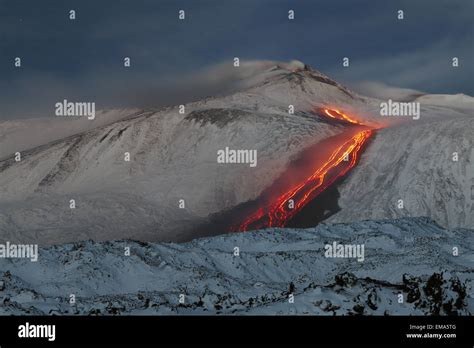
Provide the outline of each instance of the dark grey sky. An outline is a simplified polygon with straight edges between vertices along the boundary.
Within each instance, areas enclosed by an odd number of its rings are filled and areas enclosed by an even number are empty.
[[[213,93],[189,77],[213,65],[232,60],[235,55],[242,59],[301,60],[337,80],[353,86],[362,81],[375,81],[398,87],[417,89],[432,93],[462,93],[474,95],[474,45],[474,0],[381,1],[373,0],[173,0],[62,0],[50,1],[0,0],[0,118],[29,117],[52,112],[54,103],[65,98],[96,101],[99,107],[173,104],[180,98],[191,99],[205,92]],[[131,56],[132,66],[129,70],[123,67],[123,56]],[[453,56],[460,57],[460,67],[454,70],[450,63]],[[177,13],[180,8],[186,10],[186,21],[178,21]],[[341,66],[343,56],[351,57],[351,65],[348,69]],[[13,68],[13,58],[22,57],[22,69]],[[397,9],[405,10],[405,21],[396,20]],[[76,10],[77,19],[71,22],[67,16],[70,9]],[[295,10],[295,21],[289,21],[286,16],[289,9]]]

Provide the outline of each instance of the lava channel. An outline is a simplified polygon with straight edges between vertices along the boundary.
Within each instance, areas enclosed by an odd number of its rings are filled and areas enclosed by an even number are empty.
[[[327,160],[302,182],[281,195],[267,205],[259,208],[239,225],[231,227],[231,232],[244,231],[260,229],[270,227],[284,227],[303,207],[326,189],[339,178],[343,176],[352,168],[356,165],[360,156],[362,148],[374,131],[370,129],[366,129],[358,132],[342,144],[335,148]],[[361,123],[337,110],[323,109],[324,113],[329,117],[346,121],[353,124],[362,125]]]
[[[363,125],[363,124],[358,121],[352,117],[351,117],[344,113],[336,109],[330,109],[324,108],[322,110],[325,116],[335,119],[347,122],[352,124]]]

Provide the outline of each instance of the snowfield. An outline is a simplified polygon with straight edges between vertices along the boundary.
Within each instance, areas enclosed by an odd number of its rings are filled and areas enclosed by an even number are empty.
[[[362,156],[359,164],[338,189],[341,196],[339,202],[341,211],[330,218],[331,222],[347,222],[365,219],[395,218],[406,216],[429,216],[445,227],[474,227],[474,115],[472,109],[449,113],[448,109],[431,108],[427,109],[422,108],[420,120],[413,120],[379,130],[370,145]],[[403,200],[403,208],[398,208],[399,200]],[[458,161],[453,160],[456,152]]]
[[[101,110],[97,112],[95,120],[91,121],[84,117],[54,117],[19,120],[10,120],[0,121],[0,159],[19,151],[19,152],[76,134],[106,125],[125,118],[134,117],[140,114],[140,109],[113,109],[111,110]]]
[[[404,218],[393,220],[369,221],[346,224],[324,224],[308,229],[269,229],[246,233],[230,234],[179,244],[158,244],[129,241],[101,242],[88,241],[40,248],[38,262],[23,259],[0,259],[0,314],[86,314],[109,315],[148,314],[254,314],[383,315],[472,315],[474,308],[472,284],[474,268],[474,235],[472,230],[458,229],[446,230],[427,218]],[[366,257],[363,262],[345,258],[326,258],[324,246],[334,242],[345,244],[364,244]],[[76,304],[69,304],[70,294],[75,294]],[[453,256],[453,247],[459,248],[459,256]],[[130,247],[130,256],[124,256],[126,247]],[[239,247],[239,256],[234,255],[235,247]],[[179,302],[180,294],[184,294],[184,303]],[[294,295],[294,303],[289,302],[290,294]],[[403,303],[399,303],[399,294],[403,294]]]

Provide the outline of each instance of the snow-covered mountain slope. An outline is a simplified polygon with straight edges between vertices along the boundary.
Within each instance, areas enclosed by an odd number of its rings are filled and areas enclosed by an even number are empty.
[[[16,201],[0,204],[1,240],[16,243],[60,244],[72,241],[93,239],[99,241],[115,239],[135,238],[139,240],[168,240],[177,241],[192,239],[190,227],[200,223],[203,219],[184,209],[178,210],[176,206],[169,206],[148,200],[139,193],[127,192],[99,192],[79,193],[73,195],[55,194],[51,193],[33,196],[24,201]],[[74,197],[77,203],[76,209],[72,210],[69,206],[69,197]]]
[[[450,95],[442,94],[427,94],[419,97],[414,100],[422,104],[443,106],[456,109],[457,108],[465,109],[474,110],[474,98],[470,96],[463,94]]]
[[[321,74],[306,67],[295,70],[274,66],[253,77],[247,89],[222,98],[211,98],[185,105],[185,113],[181,114],[178,107],[165,108],[159,111],[141,111],[109,125],[89,130],[24,151],[20,163],[11,155],[0,161],[0,240],[12,239],[26,242],[59,243],[87,238],[98,240],[129,238],[158,241],[182,240],[183,234],[175,235],[175,229],[186,230],[186,226],[175,226],[176,221],[182,220],[189,229],[208,215],[255,198],[285,170],[289,162],[303,149],[333,135],[343,132],[346,126],[340,123],[332,123],[312,113],[313,107],[326,101],[350,104],[354,100],[363,100]],[[217,151],[227,147],[234,150],[257,150],[257,166],[253,168],[246,164],[217,164]],[[294,115],[287,112],[290,101],[295,107]],[[69,208],[71,198],[76,201],[76,207],[72,212]],[[181,198],[185,204],[185,209],[178,208]],[[137,221],[147,227],[137,230]],[[125,161],[125,153],[130,153],[130,161]],[[96,225],[105,226],[97,234]],[[139,203],[137,208],[125,209]],[[118,211],[122,218],[117,220]]]
[[[72,215],[87,223],[89,199],[85,195],[95,194],[115,204],[105,203],[100,208],[103,225],[113,224],[116,205],[131,206],[139,196],[142,202],[148,202],[143,208],[143,222],[152,226],[155,221],[155,214],[147,215],[146,211],[162,210],[167,211],[174,207],[174,213],[165,215],[174,221],[185,214],[203,216],[254,198],[284,170],[289,160],[306,146],[341,131],[340,127],[327,125],[305,115],[265,114],[237,109],[208,109],[204,111],[194,111],[180,117],[176,110],[147,117],[118,122],[106,127],[86,132],[60,141],[23,152],[23,160],[15,163],[13,158],[0,162],[0,182],[1,192],[0,229],[3,241],[8,231],[30,230],[47,209],[47,215],[55,216],[68,209],[70,199],[76,199],[77,206]],[[256,149],[259,163],[254,169],[247,164],[217,164],[217,150],[227,147],[234,149]],[[125,232],[130,237],[141,239],[132,219],[116,229],[111,229],[108,238],[123,238]],[[55,234],[63,241],[61,228],[69,228],[58,220],[48,232],[47,242],[56,243]],[[173,240],[172,236],[160,234],[169,228],[167,221],[156,226],[156,240]],[[37,208],[17,203],[26,200],[37,202]],[[184,198],[186,209],[179,209],[177,202]],[[124,161],[124,152],[130,152],[131,162]],[[24,217],[15,221],[11,218],[11,213]],[[89,224],[93,226],[98,222],[90,219]],[[96,238],[93,233],[88,238]],[[61,204],[65,209],[58,209]]]
[[[288,64],[265,62],[245,78],[237,92],[221,97],[212,97],[185,105],[185,112],[181,114],[178,106],[152,110],[117,110],[98,114],[96,120],[48,120],[44,125],[40,122],[0,123],[0,153],[9,154],[0,161],[0,241],[17,241],[53,244],[87,239],[102,240],[130,238],[147,241],[180,241],[197,237],[195,227],[212,214],[231,209],[244,202],[255,199],[279,177],[302,151],[323,140],[346,131],[348,126],[319,117],[314,111],[323,106],[344,110],[366,125],[387,128],[379,130],[353,173],[342,183],[340,203],[341,211],[332,217],[333,221],[349,221],[368,218],[426,215],[449,227],[473,227],[472,139],[473,129],[472,109],[460,107],[453,108],[446,101],[435,103],[436,96],[422,96],[431,102],[422,105],[420,121],[404,117],[380,117],[380,100],[363,97],[298,61]],[[258,155],[256,168],[244,164],[217,164],[217,151],[227,147],[238,150],[256,150]],[[22,151],[22,161],[14,162],[13,151]],[[405,210],[395,210],[398,199],[404,199]],[[459,152],[459,162],[451,162],[451,153]],[[295,113],[289,115],[288,106],[294,105]],[[70,199],[75,200],[76,208],[70,209]],[[130,162],[125,160],[125,153],[130,153]],[[180,200],[184,200],[185,207],[180,209]],[[464,95],[462,105],[468,105]]]
[[[287,110],[290,104],[295,106],[295,110],[308,111],[316,104],[347,106],[365,105],[370,99],[361,96],[341,85],[320,72],[298,61],[293,61],[288,63],[272,61],[250,61],[242,63],[241,68],[235,68],[235,90],[227,96],[222,97],[209,97],[203,100],[187,104],[196,109],[205,108],[243,108],[268,112]],[[21,120],[12,120],[0,121],[0,159],[15,152],[25,150],[118,121],[129,118],[133,118],[159,109],[147,110],[133,108],[123,109],[98,110],[94,120],[89,120],[85,117],[59,117],[55,116]],[[210,69],[209,74],[220,73]]]
[[[182,244],[159,244],[124,241],[98,243],[90,241],[40,248],[38,262],[22,259],[0,259],[0,314],[207,314],[211,313],[234,314],[319,314],[418,315],[445,314],[472,315],[474,308],[472,283],[474,268],[474,231],[461,229],[445,230],[428,218],[404,218],[395,220],[369,221],[350,224],[322,224],[312,229],[275,229],[205,238]],[[325,258],[325,245],[334,242],[341,244],[364,245],[364,261],[360,262],[352,258]],[[75,295],[76,303],[71,305],[69,301],[71,293]],[[453,247],[459,248],[459,255],[453,256]],[[126,256],[124,250],[130,246],[130,256]],[[290,293],[294,294],[294,303],[289,302]],[[235,247],[239,247],[239,256],[234,255]],[[179,303],[181,293],[185,295],[183,303]],[[403,303],[399,303],[399,294],[403,294]]]
[[[90,120],[85,117],[48,117],[20,120],[10,120],[0,121],[0,159],[17,152],[19,152],[76,134],[112,123],[125,118],[135,117],[144,112],[138,109],[112,109],[110,110],[102,110],[97,112],[94,119]]]
[[[321,72],[295,60],[289,67],[283,64],[276,64],[251,78],[245,84],[246,88],[225,100],[231,104],[236,102],[236,97],[240,100],[247,99],[249,104],[258,107],[255,101],[263,97],[267,100],[267,105],[275,105],[285,108],[292,104],[296,110],[312,110],[316,107],[327,107],[331,109],[340,109],[354,116],[361,122],[369,126],[379,126],[388,124],[397,120],[380,120],[377,116],[379,112],[379,100],[362,96],[333,80]],[[285,70],[281,66],[286,66]]]
[[[464,116],[454,113],[456,117],[445,110],[431,109],[431,115],[423,114],[419,120],[406,123],[379,130],[364,154],[359,164],[339,188],[340,194],[339,205],[343,209],[328,220],[335,222],[346,222],[370,219],[393,218],[407,216],[429,216],[444,226],[474,228],[474,115],[470,109]],[[399,209],[399,200],[403,200],[403,207]]]

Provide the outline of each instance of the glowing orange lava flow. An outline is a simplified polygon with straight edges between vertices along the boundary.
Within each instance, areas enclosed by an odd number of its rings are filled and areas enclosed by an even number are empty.
[[[334,109],[335,110],[325,109],[324,108],[324,113],[328,116],[332,118],[341,120],[349,122],[349,123],[362,125],[361,123],[347,115],[338,110]]]
[[[260,209],[248,218],[234,230],[241,231],[270,227],[282,227],[309,202],[322,192],[336,180],[347,173],[356,164],[359,157],[362,146],[372,134],[372,130],[365,130],[358,133],[335,150],[327,161],[302,183],[294,187],[279,197],[269,206]],[[343,167],[338,171],[332,169],[338,169],[338,167]]]
[[[351,138],[335,149],[327,160],[310,176],[306,180],[280,196],[270,204],[264,207],[259,208],[256,212],[247,218],[239,225],[231,228],[232,231],[243,231],[259,229],[269,227],[284,227],[286,223],[300,211],[305,205],[316,197],[339,178],[345,175],[349,170],[355,166],[360,156],[361,150],[363,146],[373,133],[371,129],[360,131]],[[362,126],[360,122],[337,110],[326,109],[322,109],[326,116]]]

